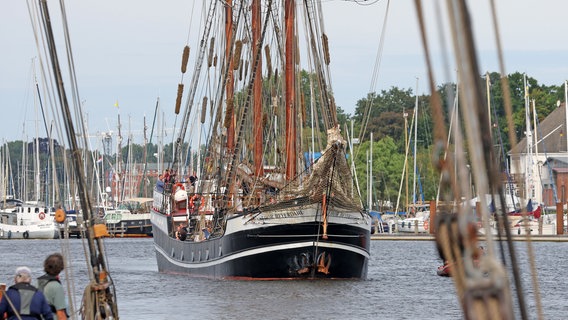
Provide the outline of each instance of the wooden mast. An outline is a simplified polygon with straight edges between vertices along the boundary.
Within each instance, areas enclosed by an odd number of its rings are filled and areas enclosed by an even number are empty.
[[[226,93],[227,113],[230,113],[226,116],[230,119],[227,129],[227,152],[230,154],[234,153],[235,145],[235,130],[234,107],[234,65],[233,60],[231,57],[231,48],[233,44],[233,19],[232,0],[227,0],[225,6],[225,31],[226,35],[225,39],[226,43],[225,48],[225,56],[230,60],[227,72],[226,89]]]
[[[77,180],[77,194],[80,200],[83,218],[87,226],[85,233],[89,250],[90,265],[88,269],[90,273],[90,282],[83,298],[84,307],[81,318],[90,320],[99,319],[119,319],[114,286],[108,270],[102,237],[108,234],[104,224],[96,224],[91,200],[87,188],[83,163],[81,156],[71,112],[67,98],[60,67],[47,2],[43,0],[40,4],[45,34],[47,41],[48,51],[55,82],[66,134],[70,145],[72,159],[73,163],[72,168],[74,172],[73,178]]]
[[[262,106],[262,75],[261,77],[262,63],[261,55],[258,51],[262,49],[259,45],[261,38],[261,11],[260,0],[253,0],[252,5],[252,26],[253,48],[253,57],[258,57],[259,61],[255,64],[253,62],[253,68],[256,64],[256,76],[253,83],[253,104],[254,126],[254,165],[255,167],[254,172],[256,176],[261,176],[264,174],[263,167],[263,139]]]
[[[118,129],[117,142],[116,165],[116,173],[117,174],[113,175],[115,183],[114,188],[115,186],[114,195],[115,195],[113,199],[115,207],[122,201],[122,191],[123,187],[121,183],[123,174],[122,167],[122,141],[121,128],[120,111],[118,111],[118,116],[117,125]],[[115,105],[118,109],[118,99]]]
[[[147,151],[148,147],[147,130],[146,117],[144,114],[143,123],[144,123],[143,127],[143,131],[144,145],[143,149],[144,165],[144,169],[141,177],[141,181],[143,186],[143,190],[142,191],[138,190],[138,194],[140,194],[144,196],[144,197],[148,197],[148,186],[149,182],[146,178],[145,176],[146,172],[147,158]]]
[[[285,48],[285,94],[286,138],[286,178],[288,181],[293,179],[296,173],[296,150],[295,95],[295,9],[295,0],[285,0],[285,25],[286,29]]]

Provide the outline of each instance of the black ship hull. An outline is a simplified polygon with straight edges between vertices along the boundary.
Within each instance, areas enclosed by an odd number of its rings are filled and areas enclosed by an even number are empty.
[[[170,217],[154,212],[152,216],[155,246],[159,271],[166,273],[187,274],[193,276],[220,279],[255,279],[259,280],[282,279],[311,279],[318,278],[341,279],[366,279],[370,242],[370,229],[365,225],[331,224],[327,225],[327,235],[322,235],[320,222],[298,222],[286,224],[262,225],[239,229],[230,227],[231,225],[240,226],[239,222],[227,220],[228,227],[224,235],[214,239],[199,241],[179,241],[172,237],[164,226],[168,226]],[[234,220],[243,219],[243,216],[236,216]]]

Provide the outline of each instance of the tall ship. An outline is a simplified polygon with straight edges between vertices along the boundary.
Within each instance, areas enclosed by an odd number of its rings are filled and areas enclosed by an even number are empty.
[[[210,1],[203,17],[198,44],[191,58],[189,44],[183,49],[181,69],[183,82],[179,84],[175,112],[183,117],[174,147],[173,159],[154,189],[151,217],[153,236],[159,272],[220,279],[366,279],[370,250],[371,217],[364,208],[353,177],[352,156],[347,156],[349,145],[346,135],[340,130],[330,79],[328,38],[323,29],[321,8],[318,1],[230,1]],[[189,88],[184,90],[183,78],[190,58],[194,67]],[[302,30],[307,34],[301,37],[296,17],[304,17]],[[302,48],[310,51],[301,55]]]

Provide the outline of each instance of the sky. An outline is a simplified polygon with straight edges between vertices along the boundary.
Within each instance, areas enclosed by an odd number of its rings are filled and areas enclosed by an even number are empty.
[[[151,126],[156,104],[159,98],[159,113],[165,124],[173,127],[175,119],[173,115],[177,86],[180,80],[179,64],[182,50],[188,39],[197,38],[195,13],[203,1],[171,0],[152,1],[148,0],[83,0],[66,2],[66,8],[80,98],[85,109],[90,135],[96,139],[105,133],[117,131],[117,118],[120,113],[123,133],[128,132],[141,142],[144,119]],[[337,105],[348,113],[353,113],[357,102],[371,92],[378,92],[396,87],[424,94],[429,93],[426,81],[427,75],[413,0],[394,0],[390,2],[386,25],[383,29],[388,0],[363,1],[325,0],[321,5],[326,16],[325,29],[330,41],[332,85]],[[568,77],[568,46],[565,15],[568,10],[568,2],[563,0],[495,0],[504,56],[506,73],[523,72],[546,85],[561,85]],[[33,102],[33,62],[37,63],[37,51],[26,1],[14,0],[0,3],[0,40],[2,50],[0,62],[0,114],[4,115],[0,131],[0,138],[6,141],[29,140],[39,132],[39,136],[47,136]],[[495,41],[488,0],[469,1],[481,73],[499,71]],[[428,37],[437,43],[433,48],[437,84],[456,81],[452,67],[443,62],[444,51],[439,41],[438,19],[432,4],[444,5],[445,1],[425,0]],[[61,39],[59,1],[50,0],[49,4],[56,35]],[[383,38],[382,52],[378,50],[382,34]]]

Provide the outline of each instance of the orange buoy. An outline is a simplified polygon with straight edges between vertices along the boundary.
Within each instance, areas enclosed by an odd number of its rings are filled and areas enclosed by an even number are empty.
[[[59,223],[63,223],[65,221],[66,217],[65,211],[62,209],[57,209],[55,213],[55,221]]]
[[[175,184],[173,189],[174,191],[173,193],[177,192],[177,190],[185,190],[185,188],[183,184],[178,182],[178,183]]]
[[[205,202],[203,197],[198,194],[194,194],[190,199],[189,201],[189,205],[191,209],[195,209],[195,203],[196,201],[200,201],[200,203],[198,209],[200,211],[202,211],[205,205]]]

